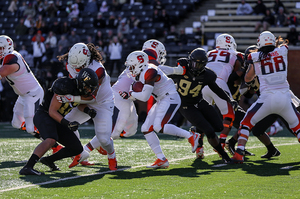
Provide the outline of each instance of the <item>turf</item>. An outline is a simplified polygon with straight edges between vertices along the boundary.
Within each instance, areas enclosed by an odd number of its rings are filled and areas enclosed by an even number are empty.
[[[221,160],[204,139],[205,159],[201,160],[195,159],[195,154],[191,153],[191,147],[187,140],[170,136],[160,135],[161,145],[164,152],[170,163],[170,168],[155,170],[144,167],[153,163],[156,159],[143,136],[139,132],[131,138],[119,139],[114,142],[118,162],[119,170],[115,172],[109,171],[107,164],[107,157],[100,154],[96,151],[91,152],[89,161],[94,162],[95,166],[84,167],[80,165],[69,169],[68,165],[72,162],[70,158],[56,162],[62,171],[50,172],[48,168],[40,163],[36,164],[35,168],[46,173],[46,176],[22,176],[17,174],[30,156],[36,146],[41,142],[22,131],[13,129],[9,124],[0,124],[0,198],[200,198],[297,198],[300,193],[299,185],[300,171],[299,145],[297,139],[285,130],[279,133],[271,138],[274,144],[281,151],[281,156],[270,159],[263,159],[259,157],[265,153],[266,149],[255,137],[251,136],[246,147],[257,156],[247,157],[243,164],[229,165],[223,165]],[[94,133],[92,126],[81,126],[80,130],[82,143],[85,144],[93,137]],[[51,154],[50,150],[47,155]]]

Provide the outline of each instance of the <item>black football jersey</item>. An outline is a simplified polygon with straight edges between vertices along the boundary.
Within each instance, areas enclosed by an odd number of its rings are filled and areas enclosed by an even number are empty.
[[[58,79],[46,93],[44,97],[44,99],[41,105],[40,106],[41,109],[46,111],[48,112],[54,93],[52,88],[55,86],[60,86],[61,81],[62,80]],[[79,91],[77,87],[76,79],[64,78],[62,78],[63,83],[65,87],[67,82],[68,88],[68,92],[63,95],[72,95],[76,96],[80,95]],[[72,102],[70,103],[62,103],[61,106],[58,111],[62,116],[64,116],[68,113],[75,107],[79,105],[79,103]],[[61,93],[60,93],[61,95],[63,94]],[[67,92],[67,89],[65,89],[66,90]]]

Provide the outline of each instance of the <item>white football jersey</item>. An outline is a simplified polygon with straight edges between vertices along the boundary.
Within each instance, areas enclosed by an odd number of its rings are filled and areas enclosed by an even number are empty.
[[[119,75],[119,76],[117,81],[116,81],[112,87],[112,88],[115,92],[124,91],[129,92],[130,88],[130,86],[134,81],[134,79],[130,77],[129,78],[127,74],[129,73],[129,72],[127,68]]]
[[[259,56],[260,52],[255,52],[251,53],[248,57],[248,60],[252,60],[254,64],[255,74],[258,76],[260,84],[260,92],[276,90],[277,89],[284,89],[289,90],[289,84],[287,80],[287,70],[288,62],[287,58],[288,48],[285,44],[283,46],[276,48],[271,52],[270,51],[269,56],[260,61]]]
[[[110,76],[107,74],[103,64],[94,60],[89,64],[88,68],[89,68],[95,71],[99,78],[102,78],[104,75],[104,78],[100,86],[99,87],[96,98],[96,101],[99,103],[111,102],[112,99],[113,101],[113,96],[111,87],[110,82]],[[72,78],[76,78],[78,74],[75,69],[68,64],[67,65],[67,69],[69,73]]]
[[[18,71],[7,76],[6,75],[6,79],[9,83],[15,92],[15,93],[19,95],[23,95],[29,93],[30,91],[37,90],[39,87],[42,88],[34,75],[28,65],[23,58],[21,54],[16,51],[11,52],[13,53],[7,55],[4,57],[2,65],[8,64],[15,64],[15,63],[19,65],[19,69]]]
[[[223,79],[226,83],[228,80],[228,79],[234,68],[235,63],[237,59],[237,54],[239,53],[233,50],[229,50],[215,49],[213,50],[212,50],[207,53],[208,59],[208,61],[206,66],[215,72],[218,78]]]
[[[147,68],[144,69],[139,76],[139,81],[140,81],[145,84],[145,80],[153,78],[153,74],[154,76],[157,70],[157,74],[160,75],[160,79],[156,82],[155,81],[154,86],[152,94],[156,100],[159,100],[163,98],[167,93],[170,94],[177,93],[175,84],[172,79],[168,78],[162,71],[162,70],[152,64],[148,64]]]

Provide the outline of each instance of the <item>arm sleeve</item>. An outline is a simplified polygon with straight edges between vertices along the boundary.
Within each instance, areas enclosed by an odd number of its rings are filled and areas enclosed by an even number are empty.
[[[157,66],[167,75],[182,75],[184,71],[183,67],[180,65],[176,67],[173,67],[162,65]]]
[[[148,84],[145,84],[142,91],[140,92],[132,92],[131,95],[135,98],[139,100],[144,102],[148,101],[148,100],[150,97],[153,90],[153,86]]]

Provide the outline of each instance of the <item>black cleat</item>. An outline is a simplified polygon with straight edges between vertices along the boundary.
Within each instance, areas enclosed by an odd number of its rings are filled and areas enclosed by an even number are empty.
[[[229,143],[231,142],[227,141],[225,143],[225,147],[230,154],[233,155],[234,155],[235,151],[235,146]]]
[[[250,152],[245,149],[244,153],[245,151],[245,156],[255,156],[255,154]]]
[[[60,171],[59,167],[56,166],[54,162],[50,162],[44,157],[43,156],[40,160],[41,163],[49,167],[51,171],[58,171],[56,170]]]
[[[279,156],[281,155],[280,151],[276,148],[273,150],[269,151],[264,155],[261,156],[261,158],[268,158],[268,159],[272,157]]]
[[[42,175],[46,175],[44,174],[46,173],[40,172],[32,168],[28,167],[23,167],[19,172],[20,175],[40,175],[38,176]]]

